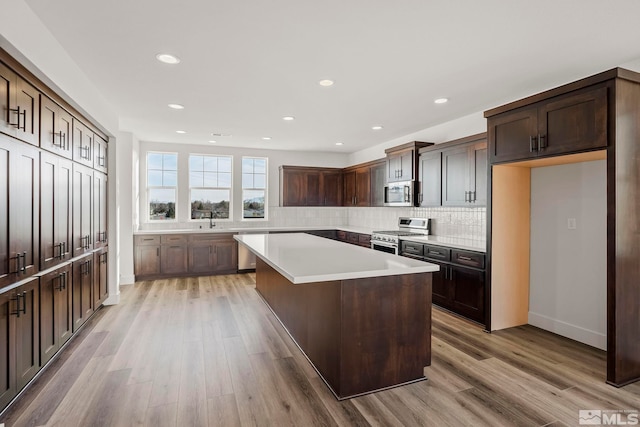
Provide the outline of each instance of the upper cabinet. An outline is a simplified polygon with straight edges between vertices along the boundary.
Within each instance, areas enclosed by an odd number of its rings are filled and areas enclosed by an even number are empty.
[[[606,82],[598,85],[575,91],[488,117],[488,137],[490,144],[491,163],[505,162],[584,151],[606,147],[608,143],[607,133],[608,97],[608,87]]]
[[[28,143],[37,146],[39,143],[39,92],[11,69],[0,63],[0,132],[4,133]]]
[[[108,146],[107,141],[98,135],[94,133],[93,148],[93,165],[94,169],[98,170],[102,172],[107,173],[107,168]]]
[[[280,166],[280,206],[340,206],[342,202],[342,169],[289,166]]]
[[[433,145],[433,143],[415,141],[385,150],[387,157],[387,171],[386,178],[387,182],[411,181],[416,179],[418,175],[418,170],[417,155],[418,149],[428,146]]]
[[[94,139],[94,135],[93,131],[81,122],[74,119],[73,122],[73,160],[84,165],[92,168],[94,166],[93,157],[93,153],[94,147],[93,143]]]
[[[370,206],[371,198],[371,172],[369,166],[359,166],[361,167],[348,168],[344,170],[343,175],[344,189],[343,206],[359,206],[361,207]]]
[[[488,164],[486,133],[480,134],[421,149],[419,160],[419,171],[420,183],[418,200],[420,206],[426,207],[433,206],[451,206],[470,207],[486,205]]]
[[[40,144],[41,148],[67,158],[71,160],[72,154],[73,118],[68,112],[56,103],[44,95],[40,95]]]
[[[383,159],[374,163],[370,168],[370,181],[371,187],[370,202],[370,206],[379,207],[384,206],[384,188],[386,181],[387,162]]]

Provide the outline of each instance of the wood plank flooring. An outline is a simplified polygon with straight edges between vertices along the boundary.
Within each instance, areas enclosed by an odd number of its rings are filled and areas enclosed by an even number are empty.
[[[579,409],[640,410],[640,383],[617,389],[605,384],[606,353],[529,326],[519,327],[487,334],[479,327],[440,310],[433,309],[433,364],[424,370],[429,380],[338,403],[255,291],[254,274],[247,274],[139,282],[122,288],[121,304],[101,309],[36,382],[0,418],[6,426],[316,426],[512,426],[578,425]]]

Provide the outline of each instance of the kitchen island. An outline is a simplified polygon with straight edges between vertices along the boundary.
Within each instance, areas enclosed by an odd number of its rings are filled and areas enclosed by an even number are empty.
[[[302,233],[270,234],[238,235],[233,237],[257,255],[256,289],[338,399],[343,399],[425,379],[423,368],[431,363],[431,273],[440,270],[437,265],[405,258]]]

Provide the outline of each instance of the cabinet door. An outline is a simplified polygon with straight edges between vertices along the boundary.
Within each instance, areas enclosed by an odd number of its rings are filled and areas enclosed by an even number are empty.
[[[607,108],[608,102],[607,98],[608,90],[606,86],[596,88],[555,98],[550,102],[544,103],[539,109],[538,117],[540,130],[538,143],[539,147],[538,151],[541,156],[546,155],[563,154],[597,148],[603,148],[608,145],[607,134]]]
[[[305,199],[306,184],[305,171],[300,170],[283,169],[281,175],[281,184],[282,192],[280,202],[281,206],[304,206]]]
[[[426,261],[440,266],[440,271],[432,273],[432,302],[435,304],[447,309],[452,309],[453,288],[453,284],[448,278],[449,266],[446,264],[440,263],[430,259],[426,259]]]
[[[382,161],[382,163],[372,166],[370,170],[371,178],[370,205],[376,207],[380,207],[384,206],[384,188],[386,181],[386,163]]]
[[[400,177],[401,173],[402,166],[401,155],[397,154],[387,156],[387,179],[386,177],[387,182],[394,182],[402,180]]]
[[[466,206],[469,195],[469,157],[467,145],[442,151],[442,206]]]
[[[89,128],[79,121],[74,119],[73,122],[73,160],[89,167],[93,167],[93,142],[94,134]]]
[[[70,258],[72,222],[72,202],[71,198],[72,182],[72,162],[51,154],[42,152],[40,163],[40,252],[40,269],[50,268]]]
[[[323,199],[320,203],[324,206],[342,206],[342,199],[343,191],[342,186],[343,184],[342,173],[338,171],[325,171],[321,173],[322,190],[321,194]]]
[[[11,157],[13,164],[9,166],[11,170],[10,187],[10,202],[9,225],[10,240],[13,248],[9,257],[14,258],[14,265],[17,265],[18,256],[20,260],[18,278],[27,277],[38,272],[39,259],[39,152],[36,148],[17,143],[13,145]]]
[[[93,248],[92,235],[92,211],[93,173],[92,169],[73,163],[73,256],[78,256],[84,253],[90,252]]]
[[[216,242],[214,247],[215,265],[214,271],[234,271],[238,269],[237,252],[237,244],[235,240],[229,240],[227,241],[222,241]]]
[[[99,248],[107,245],[107,175],[96,171],[93,176],[93,192],[92,196],[93,204],[93,219],[92,223],[93,231],[93,248]]]
[[[16,329],[16,385],[18,390],[22,389],[35,375],[40,367],[39,334],[39,279],[37,278],[15,289],[15,294],[21,306],[18,308],[19,314],[15,315]]]
[[[62,275],[62,282],[55,285],[58,289],[56,305],[57,307],[57,312],[56,321],[58,328],[57,333],[60,347],[70,339],[73,333],[73,298],[72,265],[70,264],[58,270]]]
[[[419,184],[420,188],[419,195],[419,204],[421,207],[442,206],[442,155],[440,151],[421,153],[419,160]]]
[[[40,315],[39,319],[40,323],[40,362],[43,366],[72,335],[73,324],[72,317],[72,306],[71,271],[69,265],[49,273],[40,278]]]
[[[12,292],[7,292],[0,295],[0,408],[4,408],[17,393],[16,386],[15,366],[16,348],[15,318],[17,309],[17,301],[11,296]]]
[[[1,63],[0,64],[0,132],[11,135],[15,135],[17,124],[17,112],[12,110],[14,108],[15,100],[16,83],[17,75],[11,70]]]
[[[191,273],[207,273],[212,271],[214,265],[213,242],[209,241],[204,242],[190,243],[188,251],[188,271]]]
[[[489,153],[491,157],[491,163],[519,160],[535,157],[537,153],[534,149],[532,137],[538,135],[538,129],[537,108],[534,106],[527,107],[504,113],[489,118],[487,123],[488,129]]]
[[[304,206],[319,206],[323,204],[323,198],[321,194],[321,175],[320,171],[309,171],[305,173],[305,198]]]
[[[355,170],[350,170],[343,173],[343,206],[351,206],[355,205],[356,201],[356,174]]]
[[[92,296],[93,274],[93,256],[90,255],[73,263],[73,329],[75,333],[86,321],[93,312]]]
[[[475,206],[485,206],[487,201],[487,187],[488,163],[487,144],[485,142],[476,144],[469,148],[469,190],[470,192],[468,200]]]
[[[399,156],[400,167],[399,180],[404,181],[410,181],[414,179],[414,151],[412,150],[410,151],[402,152]]]
[[[187,247],[184,243],[179,245],[165,245],[161,246],[160,254],[161,260],[160,262],[162,274],[180,274],[188,272],[187,253]]]
[[[106,247],[101,251],[94,252],[94,265],[95,267],[93,285],[93,306],[95,310],[105,301],[108,296],[108,251]]]
[[[355,170],[355,188],[356,192],[355,199],[355,205],[363,207],[370,206],[370,196],[371,184],[370,167],[362,167]]]
[[[72,116],[65,110],[53,101],[44,95],[40,95],[40,147],[48,151],[52,152],[69,159],[72,159]]]
[[[451,266],[450,272],[454,287],[452,299],[452,309],[456,312],[462,315],[479,322],[484,322],[485,275],[484,271],[455,266]]]
[[[97,135],[94,134],[94,155],[93,164],[95,169],[105,173],[107,173],[107,169],[108,145],[106,141]]]
[[[144,245],[142,246],[136,246],[135,251],[135,275],[140,276],[145,276],[160,275],[160,245]]]
[[[40,94],[36,89],[20,77],[17,80],[16,104],[15,108],[19,110],[18,120],[19,124],[17,131],[16,137],[30,144],[37,146],[39,145],[39,117],[40,107],[39,109]]]
[[[12,283],[15,275],[14,272],[17,271],[17,260],[13,258],[11,253],[12,249],[10,239],[12,233],[9,227],[9,218],[11,205],[10,200],[10,187],[12,180],[10,167],[11,161],[11,151],[14,143],[0,137],[0,288]],[[2,401],[0,396],[0,402]]]

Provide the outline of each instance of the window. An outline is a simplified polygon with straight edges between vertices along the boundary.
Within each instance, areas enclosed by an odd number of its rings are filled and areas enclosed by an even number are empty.
[[[265,219],[265,211],[267,191],[267,159],[263,158],[243,157],[242,161],[243,219]]]
[[[223,219],[230,219],[232,175],[232,156],[189,155],[189,180],[191,211],[191,219],[202,219],[206,218]]]
[[[176,205],[177,169],[177,153],[161,153],[149,152],[147,155],[147,197],[149,209],[149,220],[175,220],[176,216]]]

